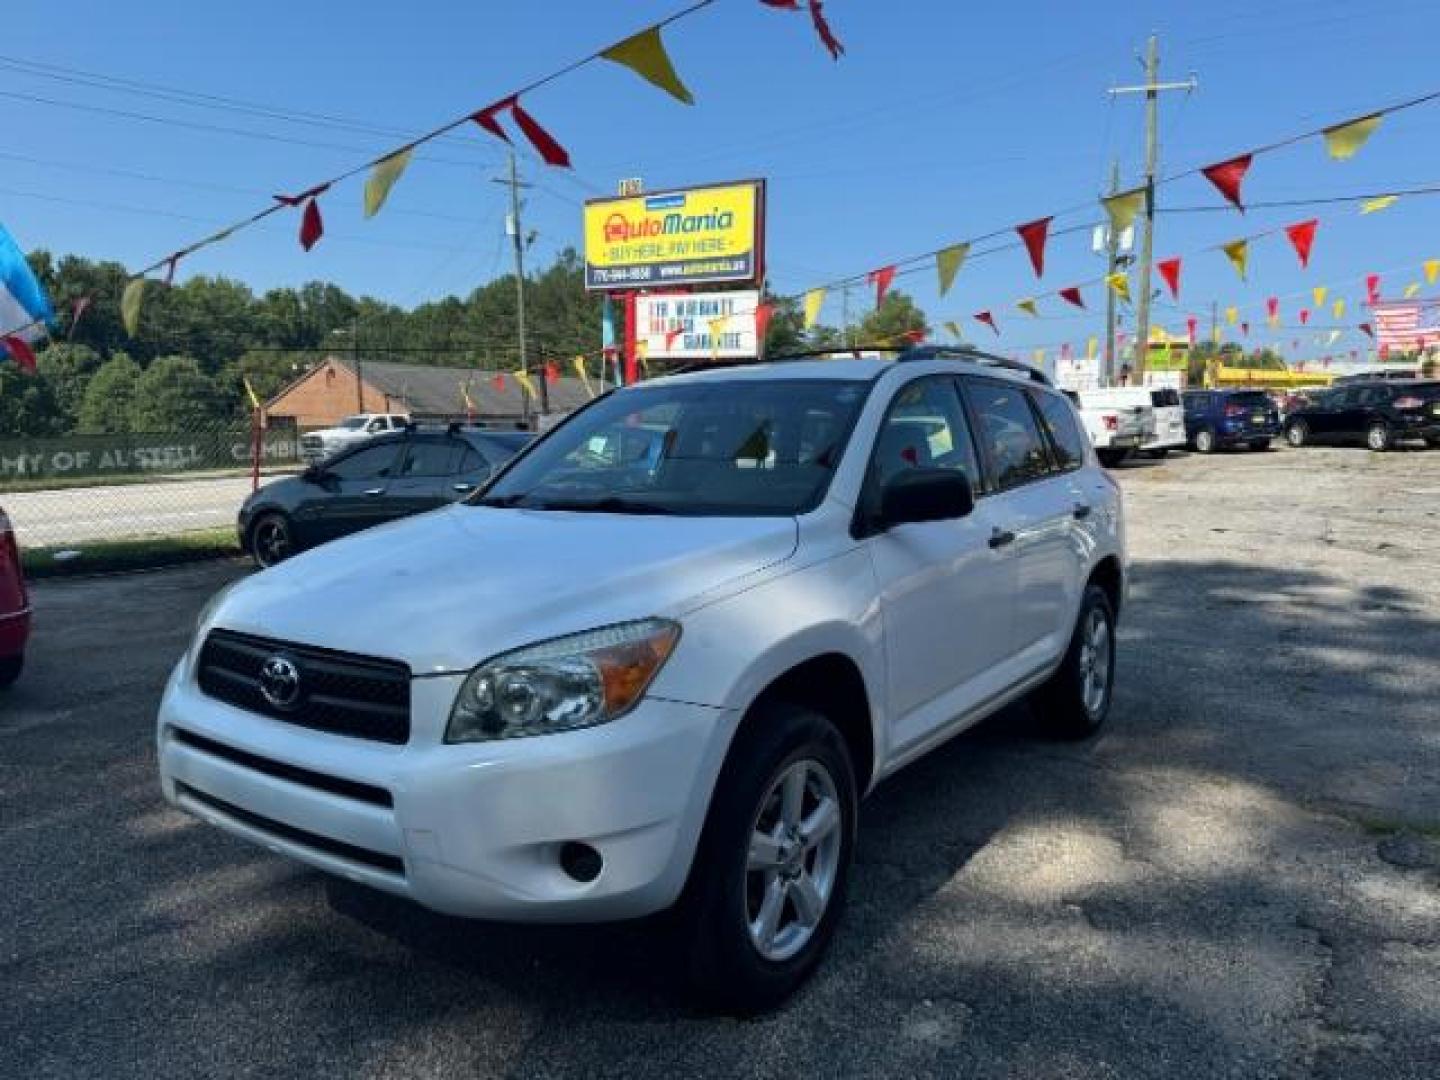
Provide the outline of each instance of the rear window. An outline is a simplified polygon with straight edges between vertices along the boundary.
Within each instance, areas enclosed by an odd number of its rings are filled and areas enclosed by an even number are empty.
[[[1181,404],[1178,391],[1172,388],[1162,388],[1151,390],[1151,402],[1153,407],[1176,407]]]

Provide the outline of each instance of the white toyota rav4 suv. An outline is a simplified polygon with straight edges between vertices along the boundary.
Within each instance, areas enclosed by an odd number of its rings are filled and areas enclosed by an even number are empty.
[[[1121,497],[1084,437],[1072,404],[1035,372],[979,353],[915,349],[895,360],[853,359],[738,366],[664,378],[607,394],[554,428],[468,502],[365,532],[244,579],[211,601],[166,688],[158,719],[158,760],[165,797],[190,813],[277,852],[450,914],[507,920],[580,922],[629,918],[674,908],[689,939],[681,953],[698,990],[720,1008],[751,1012],[777,1003],[813,969],[834,932],[847,892],[860,798],[901,767],[1029,691],[1058,735],[1086,736],[1108,712],[1126,571]]]

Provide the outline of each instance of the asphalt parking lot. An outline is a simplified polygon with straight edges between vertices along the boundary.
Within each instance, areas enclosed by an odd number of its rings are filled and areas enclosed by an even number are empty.
[[[781,1012],[748,1023],[699,1015],[682,1003],[669,977],[665,941],[650,927],[515,929],[446,919],[270,856],[163,807],[155,783],[150,727],[162,682],[208,593],[245,569],[233,563],[37,587],[33,667],[0,706],[0,1077],[306,1076],[579,1076],[1416,1077],[1440,1076],[1440,454],[1315,450],[1174,457],[1122,467],[1134,564],[1114,712],[1103,736],[1074,746],[1037,738],[1025,708],[1011,710],[912,767],[865,804],[851,909],[821,975]]]

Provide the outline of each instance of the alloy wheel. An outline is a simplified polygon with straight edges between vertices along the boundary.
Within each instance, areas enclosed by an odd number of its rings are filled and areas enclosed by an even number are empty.
[[[291,546],[288,526],[282,519],[272,516],[263,519],[255,526],[253,548],[256,560],[262,567],[267,568],[273,566],[287,558],[291,552]]]
[[[1103,715],[1110,689],[1112,640],[1110,624],[1102,610],[1097,607],[1090,611],[1083,628],[1078,668],[1081,682],[1081,697],[1087,713],[1093,718]]]
[[[1367,445],[1370,450],[1379,452],[1387,448],[1389,441],[1388,431],[1383,424],[1374,424],[1367,430]]]

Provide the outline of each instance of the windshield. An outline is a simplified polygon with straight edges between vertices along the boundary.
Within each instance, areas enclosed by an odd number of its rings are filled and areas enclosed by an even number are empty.
[[[721,383],[663,384],[618,392],[595,403],[538,443],[476,501],[482,505],[539,509],[698,516],[785,516],[804,512],[819,504],[843,452],[855,419],[870,387],[868,381],[817,380],[737,380]]]
[[[344,419],[336,426],[341,429],[354,430],[364,427],[368,420],[367,416],[352,416]]]

